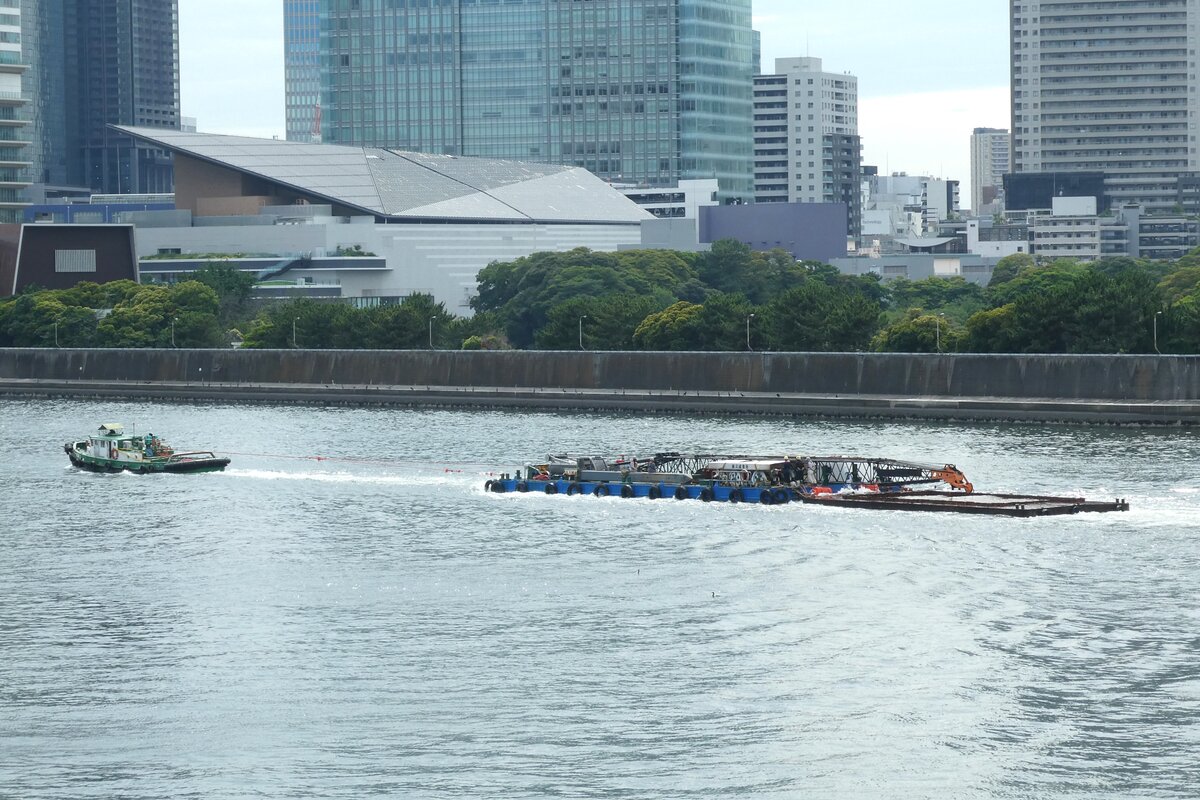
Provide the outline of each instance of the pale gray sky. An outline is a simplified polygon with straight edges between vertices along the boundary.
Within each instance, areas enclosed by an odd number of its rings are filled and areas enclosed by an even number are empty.
[[[859,77],[861,130],[865,163],[878,165],[881,170],[931,174],[961,180],[964,204],[969,198],[969,137],[973,127],[1009,127],[1007,3],[1000,0],[923,0],[919,3],[898,3],[893,0],[755,0],[755,26],[763,33],[763,68],[771,71],[774,58],[807,55],[823,58],[826,70],[851,73]],[[284,137],[282,0],[179,0],[183,114],[197,117],[201,131]]]

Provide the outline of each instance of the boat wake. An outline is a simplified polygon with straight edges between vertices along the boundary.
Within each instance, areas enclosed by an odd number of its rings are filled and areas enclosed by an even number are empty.
[[[297,471],[242,469],[232,468],[225,471],[222,475],[243,479],[270,481],[304,481],[340,484],[413,486],[443,486],[453,484],[463,484],[472,485],[476,480],[475,476],[459,474],[432,475],[427,473],[397,474],[368,474],[340,471]]]

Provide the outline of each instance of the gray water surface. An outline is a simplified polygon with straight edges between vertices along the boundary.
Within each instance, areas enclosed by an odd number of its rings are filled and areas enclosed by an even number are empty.
[[[1192,431],[834,422],[597,415],[0,401],[0,797],[25,798],[581,798],[1191,798],[1200,796],[1200,446]],[[838,452],[957,463],[982,491],[1042,491],[1131,500],[1130,513],[1019,520],[829,509],[486,494],[483,479],[548,450],[624,453],[671,450]],[[92,475],[71,470],[60,445],[112,420],[176,443],[237,454],[224,474],[184,476]]]

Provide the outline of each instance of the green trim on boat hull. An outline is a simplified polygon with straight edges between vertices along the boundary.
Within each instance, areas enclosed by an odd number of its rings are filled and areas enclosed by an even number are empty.
[[[100,473],[108,473],[131,472],[135,474],[170,473],[174,474],[185,473],[222,471],[231,463],[229,458],[209,458],[172,461],[168,459],[151,459],[140,462],[122,462],[90,456],[79,453],[77,448],[80,443],[67,443],[64,448],[73,466],[80,469]]]

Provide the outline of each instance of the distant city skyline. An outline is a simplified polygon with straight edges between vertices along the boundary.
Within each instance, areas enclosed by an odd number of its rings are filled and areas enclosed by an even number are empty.
[[[1008,7],[1005,3],[963,4],[950,0],[927,0],[919,13],[883,0],[856,0],[816,7],[791,0],[754,0],[755,27],[762,32],[762,67],[769,72],[776,58],[809,55],[823,58],[826,70],[857,75],[860,95],[859,129],[863,139],[863,163],[877,165],[882,173],[897,171],[961,180],[964,198],[970,196],[969,146],[974,127],[1009,127]],[[283,5],[280,0],[262,0],[251,5],[241,0],[179,0],[182,112],[198,119],[200,130],[260,137],[285,136],[284,89]],[[937,19],[936,34],[928,21]]]

